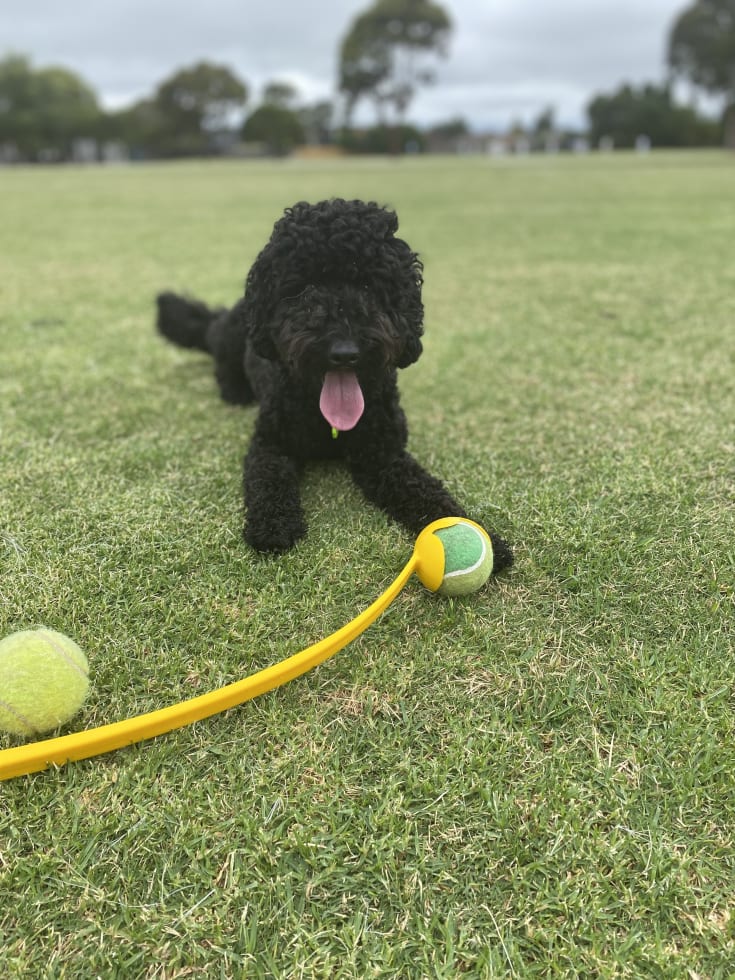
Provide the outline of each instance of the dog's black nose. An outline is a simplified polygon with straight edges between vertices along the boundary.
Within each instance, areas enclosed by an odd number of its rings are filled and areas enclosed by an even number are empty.
[[[330,366],[336,368],[348,368],[355,367],[359,360],[360,353],[357,344],[350,340],[340,340],[335,342],[329,347],[328,356]]]

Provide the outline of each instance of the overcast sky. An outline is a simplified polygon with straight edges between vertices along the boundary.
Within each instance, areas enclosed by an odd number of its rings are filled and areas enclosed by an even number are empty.
[[[105,107],[119,107],[151,94],[159,82],[179,68],[203,60],[226,64],[248,84],[255,102],[264,83],[279,78],[296,84],[305,101],[334,98],[338,47],[354,16],[372,4],[369,0],[155,0],[0,0],[0,55],[12,52],[29,55],[36,67],[60,63],[77,71],[95,90]],[[532,121],[546,106],[554,106],[560,123],[576,126],[584,124],[586,105],[592,95],[614,89],[623,82],[660,82],[664,76],[666,37],[675,16],[689,5],[689,0],[441,0],[455,24],[448,58],[440,63],[436,85],[423,90],[411,106],[409,117],[423,125],[462,115],[477,129],[503,128],[512,120]]]

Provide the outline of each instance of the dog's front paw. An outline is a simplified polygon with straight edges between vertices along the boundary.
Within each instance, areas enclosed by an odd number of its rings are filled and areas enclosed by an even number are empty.
[[[306,525],[302,521],[290,523],[280,522],[269,524],[248,521],[244,528],[244,540],[257,551],[263,553],[283,553],[289,551],[306,533]]]
[[[489,534],[493,548],[493,573],[495,574],[511,567],[514,561],[514,555],[511,546],[503,538],[492,532]]]

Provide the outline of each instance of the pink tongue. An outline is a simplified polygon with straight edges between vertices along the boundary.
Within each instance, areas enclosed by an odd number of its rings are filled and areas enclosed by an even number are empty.
[[[346,431],[354,428],[364,412],[364,398],[358,381],[354,372],[346,371],[330,371],[325,376],[320,398],[320,411],[328,423],[335,429],[339,431]]]

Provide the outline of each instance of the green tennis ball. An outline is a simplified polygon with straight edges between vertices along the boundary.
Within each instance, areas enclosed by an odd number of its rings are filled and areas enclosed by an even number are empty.
[[[438,529],[434,533],[442,543],[445,561],[443,578],[437,592],[447,596],[459,596],[468,594],[481,588],[489,578],[493,568],[493,554],[492,543],[486,532],[476,525],[461,520],[448,527]]]
[[[87,693],[89,684],[87,659],[77,644],[65,635],[49,629],[42,629],[15,632],[0,641],[0,729],[15,735],[32,736],[50,731],[67,722],[79,709]]]

